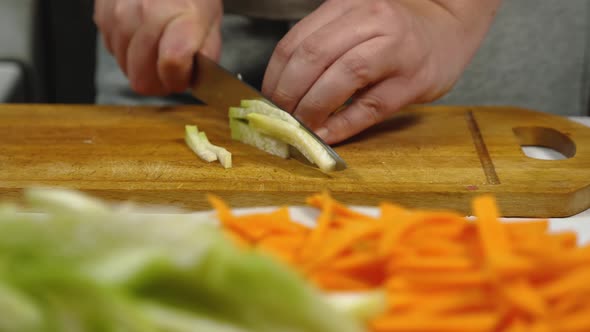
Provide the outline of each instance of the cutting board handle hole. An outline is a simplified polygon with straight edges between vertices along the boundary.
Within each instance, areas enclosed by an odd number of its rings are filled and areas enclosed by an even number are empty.
[[[562,160],[572,158],[576,155],[576,146],[573,140],[565,134],[552,128],[532,126],[534,127],[516,127],[512,129],[518,139],[522,150],[526,156],[534,159],[551,160]]]

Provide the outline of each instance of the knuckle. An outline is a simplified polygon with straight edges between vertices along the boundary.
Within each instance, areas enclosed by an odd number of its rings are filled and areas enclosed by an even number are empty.
[[[113,19],[115,23],[119,23],[124,22],[129,14],[128,11],[129,11],[129,7],[128,6],[129,2],[127,1],[119,1],[114,5],[112,15],[113,15]]]
[[[391,17],[396,15],[398,13],[397,12],[394,6],[392,6],[392,2],[387,0],[374,0],[370,5],[370,9],[371,13],[378,17],[386,17],[391,18]]]
[[[346,72],[351,76],[358,86],[365,86],[371,82],[371,71],[369,62],[363,56],[358,53],[354,53],[354,55],[349,56],[343,59],[343,65]]]
[[[153,7],[154,9],[154,1],[152,0],[137,0],[136,9],[140,17],[143,19],[150,17],[150,14],[152,10]]]
[[[339,124],[338,124],[336,129],[336,133],[341,135],[349,130],[355,127],[355,122],[352,118],[351,114],[347,112],[341,114],[338,118],[339,120]]]
[[[295,53],[297,57],[302,59],[308,63],[314,63],[324,58],[325,51],[320,42],[313,38],[314,37],[310,37],[301,43],[300,47],[297,49]]]
[[[383,118],[385,110],[383,101],[379,98],[375,96],[366,96],[359,99],[358,102],[361,109],[363,110],[364,114],[369,120],[368,122],[372,124],[376,124],[380,122]]]
[[[285,108],[286,111],[292,111],[291,107],[288,107],[294,102],[295,98],[280,88],[278,88],[272,93],[271,98],[278,106]]]
[[[279,60],[284,61],[288,60],[293,52],[294,48],[292,45],[291,41],[286,37],[280,41],[277,45],[275,49],[275,55]]]

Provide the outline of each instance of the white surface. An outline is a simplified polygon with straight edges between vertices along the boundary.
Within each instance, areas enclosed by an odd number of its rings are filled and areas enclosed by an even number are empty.
[[[10,62],[4,62],[0,61],[0,102],[6,102],[14,94],[15,90],[19,83],[23,78],[23,74],[21,69],[16,63]]]

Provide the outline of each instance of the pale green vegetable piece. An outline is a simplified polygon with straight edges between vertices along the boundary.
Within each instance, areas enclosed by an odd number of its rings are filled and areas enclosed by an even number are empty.
[[[241,110],[237,109],[233,111],[234,118],[240,118],[244,119],[247,118],[248,114],[255,113],[266,115],[275,118],[285,121],[295,126],[300,126],[299,122],[295,119],[289,114],[264,101],[258,100],[241,100]],[[230,113],[230,118],[232,115]]]
[[[232,167],[232,154],[224,148],[214,145],[209,141],[207,135],[203,132],[199,132],[199,136],[209,150],[216,154],[217,158],[225,169]]]
[[[164,306],[154,302],[139,303],[142,313],[143,311],[160,330],[167,332],[255,332],[234,325],[227,322],[220,321],[209,317],[169,306]]]
[[[70,210],[73,212],[82,211],[88,213],[96,213],[105,212],[108,206],[101,201],[92,197],[80,195],[79,193],[70,191],[70,190],[50,188],[39,188],[33,191],[26,191],[25,193],[27,201],[41,209],[47,209],[51,210],[64,211],[64,209]]]
[[[199,135],[198,128],[195,126],[189,125],[185,125],[185,142],[197,156],[205,161],[210,162],[217,160],[217,155],[212,151],[208,147],[203,140]]]
[[[230,127],[232,138],[233,139],[255,147],[268,153],[285,159],[289,158],[289,145],[281,141],[266,135],[260,133],[252,128],[244,121],[230,117]]]
[[[10,332],[31,331],[40,330],[43,321],[42,312],[28,296],[17,289],[10,287],[0,280],[0,315],[6,318],[4,319],[0,318],[0,331]]]
[[[336,162],[319,142],[318,142],[300,126],[296,126],[285,121],[262,114],[256,113],[252,113],[247,116],[250,126],[261,133],[271,136],[291,145],[301,152],[309,161],[315,164],[323,171],[331,171],[335,169]]]

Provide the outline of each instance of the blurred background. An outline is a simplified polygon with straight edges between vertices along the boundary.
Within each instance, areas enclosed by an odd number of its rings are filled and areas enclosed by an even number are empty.
[[[453,91],[437,102],[442,104],[513,105],[564,115],[588,115],[590,108],[590,0],[506,0],[491,31],[477,55]],[[109,92],[109,88],[127,84],[121,72],[106,73],[97,85],[95,72],[104,73],[97,65],[97,44],[96,29],[92,20],[93,0],[0,0],[0,102],[81,103],[100,102],[100,92]],[[237,59],[231,59],[232,53],[223,53],[227,62],[242,63],[264,62],[270,55],[271,47],[261,55],[261,45],[276,37],[276,26],[264,23],[246,24],[243,17],[236,24],[227,19],[225,24],[229,37],[224,35],[224,44],[232,46]],[[224,0],[226,5],[252,3],[259,0]],[[100,63],[115,62],[98,49]],[[147,99],[137,99],[143,103]]]
[[[0,102],[94,103],[94,75],[96,30],[92,22],[93,0],[0,0]]]

